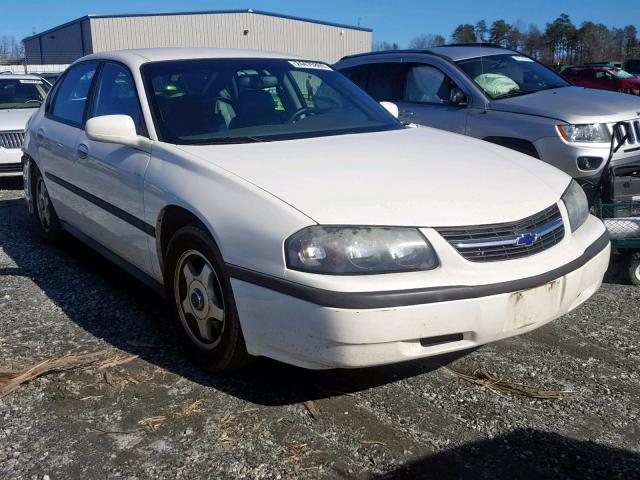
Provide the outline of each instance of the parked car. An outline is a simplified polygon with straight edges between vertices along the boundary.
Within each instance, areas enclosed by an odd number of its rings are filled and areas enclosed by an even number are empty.
[[[537,61],[516,51],[495,47],[472,45],[450,45],[421,50],[377,52],[346,57],[334,66],[379,101],[395,102],[399,107],[401,120],[460,133],[504,146],[540,159],[561,169],[577,180],[593,198],[609,155],[613,124],[622,120],[629,135],[624,146],[613,155],[613,165],[640,163],[640,99],[617,93],[572,87],[570,83]]]
[[[640,95],[640,79],[620,68],[602,67],[588,67],[574,67],[566,70],[561,74],[574,85],[589,88],[613,91],[623,93],[627,93],[635,95]]]
[[[307,368],[358,367],[396,362],[465,349],[535,329],[582,304],[599,288],[608,263],[611,247],[602,222],[589,214],[584,191],[563,172],[524,155],[488,143],[437,130],[405,127],[360,89],[324,63],[256,51],[201,49],[145,49],[88,55],[70,66],[29,124],[24,148],[26,199],[44,238],[54,243],[67,230],[166,295],[169,310],[186,350],[199,364],[215,372],[243,365],[249,355],[262,355]],[[305,95],[308,78],[313,82],[313,95]]]
[[[37,76],[7,73],[8,74],[0,74],[0,177],[15,176],[22,175],[21,149],[27,120],[42,103],[50,87],[48,83]]]
[[[57,80],[60,76],[62,72],[45,72],[41,73],[37,73],[34,75],[37,75],[46,80],[49,84],[54,85]]]
[[[639,77],[640,75],[640,59],[630,59],[624,62],[624,70],[632,74],[637,77]]]

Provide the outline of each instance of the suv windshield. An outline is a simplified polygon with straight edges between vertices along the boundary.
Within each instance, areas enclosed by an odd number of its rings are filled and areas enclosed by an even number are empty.
[[[18,79],[0,79],[0,109],[38,108],[43,102],[50,87],[46,82],[36,79]]]
[[[544,90],[569,86],[567,81],[543,65],[525,56],[514,54],[501,54],[462,60],[456,62],[460,67],[490,98],[495,99],[522,95]]]
[[[179,144],[235,143],[278,140],[399,129],[404,127],[381,106],[344,77],[323,63],[275,59],[249,59],[206,59],[156,62],[143,65],[142,73],[158,133],[163,141]]]

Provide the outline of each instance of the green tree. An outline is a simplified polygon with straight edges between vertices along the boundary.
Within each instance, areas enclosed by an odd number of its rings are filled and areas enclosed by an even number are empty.
[[[494,21],[489,31],[489,41],[493,44],[501,45],[505,47],[508,46],[509,38],[511,33],[512,27],[502,19]]]
[[[474,26],[470,24],[461,24],[453,31],[452,38],[455,43],[474,43],[476,40],[476,35]]]
[[[485,20],[484,19],[479,21],[478,21],[475,26],[476,41],[481,42],[486,42],[489,31],[489,29]]]

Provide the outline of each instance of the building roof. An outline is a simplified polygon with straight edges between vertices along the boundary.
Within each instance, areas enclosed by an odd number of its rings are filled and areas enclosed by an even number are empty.
[[[193,15],[206,14],[221,14],[244,13],[249,13],[287,19],[343,28],[371,32],[374,30],[362,27],[317,20],[306,18],[252,9],[232,9],[230,10],[211,10],[172,12],[144,13],[103,15],[97,14],[89,14],[33,35],[24,38],[23,41],[27,41],[86,20],[93,19],[118,18],[125,17],[142,17],[165,16]]]

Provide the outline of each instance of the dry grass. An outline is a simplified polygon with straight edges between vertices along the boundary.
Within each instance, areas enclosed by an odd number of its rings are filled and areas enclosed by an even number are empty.
[[[0,397],[3,397],[13,392],[21,385],[32,381],[40,377],[53,373],[63,372],[86,367],[97,364],[99,365],[98,371],[105,372],[110,367],[127,363],[134,360],[137,356],[125,356],[114,354],[112,350],[105,350],[103,351],[85,354],[68,354],[60,357],[47,359],[29,367],[19,370],[10,370],[0,369]]]
[[[541,400],[568,400],[575,399],[575,392],[571,391],[553,390],[546,390],[530,385],[502,380],[487,372],[481,369],[477,369],[471,374],[465,373],[446,368],[456,376],[466,381],[482,387],[486,388],[495,393],[525,397]]]
[[[202,399],[196,401],[189,405],[180,409],[175,409],[164,415],[148,417],[138,421],[138,424],[152,431],[156,430],[170,419],[186,417],[198,412],[200,412],[200,407],[204,401]]]

